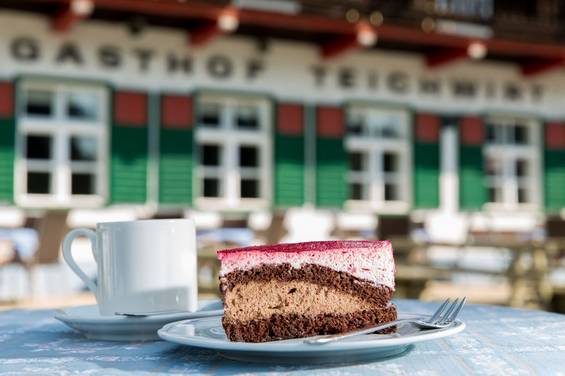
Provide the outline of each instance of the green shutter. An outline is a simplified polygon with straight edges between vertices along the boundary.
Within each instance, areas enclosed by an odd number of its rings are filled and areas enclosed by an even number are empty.
[[[558,212],[563,208],[565,208],[565,150],[558,150],[546,149],[544,155],[544,193],[546,210],[550,212]]]
[[[144,203],[147,199],[147,180],[148,158],[148,127],[142,127],[121,126],[115,123],[112,127],[111,158],[111,181],[110,185],[111,193],[111,199],[113,203]]]
[[[276,123],[273,142],[274,150],[274,203],[276,207],[283,208],[303,205],[305,200],[305,139],[304,135],[305,125],[305,110],[303,105],[299,103],[278,103],[276,107]]]
[[[14,118],[0,118],[0,202],[13,202],[14,169],[15,147],[15,122]]]
[[[419,113],[414,117],[413,132],[414,137],[413,148],[413,204],[415,208],[428,209],[439,207],[440,187],[439,188],[440,170],[440,150],[439,139],[441,131],[441,118],[435,113]]]
[[[275,206],[280,207],[301,206],[304,202],[304,136],[288,135],[275,132],[274,141],[274,158],[275,167],[274,171],[275,189]]]
[[[414,206],[417,208],[437,208],[439,205],[439,191],[440,147],[438,143],[428,143],[416,141],[413,148],[414,170]]]
[[[347,166],[347,155],[344,146],[344,141],[340,138],[336,138],[322,137],[318,135],[316,143],[316,204],[320,207],[342,207],[347,197],[347,186],[346,182]]]
[[[161,128],[160,139],[159,188],[159,201],[163,203],[172,204],[188,204],[192,203],[192,183],[193,161],[193,133],[192,129],[177,129]]]
[[[544,186],[544,205],[547,212],[554,213],[560,212],[565,206],[565,124],[558,122],[545,123],[542,131],[543,149],[544,163],[543,168],[544,174],[543,178]]]
[[[483,166],[484,167],[482,145],[465,145],[461,144],[459,151],[459,182],[460,208],[463,210],[481,210],[487,199],[487,193],[485,184]]]
[[[439,204],[439,144],[430,144],[419,142],[414,143],[414,206],[417,208],[437,208]]]

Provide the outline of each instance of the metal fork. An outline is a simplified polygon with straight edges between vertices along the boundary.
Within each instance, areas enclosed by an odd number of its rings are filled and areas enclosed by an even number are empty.
[[[321,345],[360,335],[367,334],[392,327],[401,324],[411,323],[422,329],[439,329],[447,327],[453,323],[466,302],[467,298],[465,296],[462,300],[458,298],[453,301],[446,299],[430,318],[421,318],[401,319],[397,320],[373,327],[357,330],[342,334],[330,335],[320,337],[316,337],[304,340],[305,344]]]

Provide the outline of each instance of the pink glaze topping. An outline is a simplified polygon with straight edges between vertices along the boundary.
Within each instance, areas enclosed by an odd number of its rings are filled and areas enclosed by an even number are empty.
[[[338,271],[346,272],[358,278],[372,282],[377,285],[381,284],[394,289],[394,282],[395,266],[393,256],[392,247],[389,241],[325,241],[321,242],[313,242],[257,246],[222,250],[218,252],[218,257],[221,261],[220,277],[235,270],[248,270],[263,265],[289,263],[296,269],[306,264],[315,264],[331,268]]]

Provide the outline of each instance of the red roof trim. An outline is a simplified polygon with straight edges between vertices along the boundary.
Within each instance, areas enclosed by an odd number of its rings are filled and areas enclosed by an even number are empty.
[[[244,24],[300,31],[348,35],[355,34],[357,25],[349,23],[345,20],[313,15],[291,15],[272,12],[244,9],[239,9],[238,14],[240,24]],[[223,6],[188,1],[183,3],[168,1],[140,0],[96,0],[96,8],[101,9],[132,12],[182,18],[216,20],[224,8]],[[447,48],[466,48],[470,42],[478,39],[438,33],[427,33],[420,29],[388,24],[386,23],[376,28],[380,40],[400,42]],[[495,39],[482,40],[489,52],[517,56],[556,58],[565,56],[565,46],[556,44],[545,44]],[[60,3],[67,4],[68,0],[56,0]]]

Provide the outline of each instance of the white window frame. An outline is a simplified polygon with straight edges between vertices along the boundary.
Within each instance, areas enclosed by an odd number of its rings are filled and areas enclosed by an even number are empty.
[[[36,79],[24,79],[18,86],[18,94],[15,175],[15,202],[19,205],[25,207],[37,207],[54,208],[67,207],[90,208],[103,206],[108,196],[108,158],[109,154],[108,137],[108,90],[101,84],[88,84]],[[70,119],[64,115],[65,96],[70,92],[82,92],[93,93],[98,96],[99,113],[97,119],[92,121]],[[26,91],[32,89],[53,91],[53,115],[49,117],[40,117],[26,114],[24,108]],[[70,142],[71,136],[88,136],[95,137],[97,141],[97,160],[93,162],[84,162],[82,167],[80,161],[71,161],[69,153]],[[39,135],[49,135],[51,139],[52,160],[48,161],[35,161],[27,159],[25,153],[25,139],[28,134]],[[27,169],[35,171],[42,170],[51,172],[51,180],[52,194],[27,193]],[[86,195],[71,194],[71,180],[73,171],[94,173],[96,177],[96,194]],[[96,164],[94,168],[89,165]]]
[[[366,116],[375,117],[384,113],[395,113],[402,118],[400,133],[401,138],[388,138],[375,136],[346,134],[345,144],[348,158],[351,152],[361,152],[367,154],[368,165],[365,172],[352,172],[348,165],[347,180],[348,185],[361,179],[369,182],[368,200],[355,200],[348,198],[346,202],[346,209],[363,212],[367,211],[388,214],[403,214],[409,211],[412,204],[412,150],[411,146],[412,132],[410,113],[407,109],[370,104],[352,104],[347,107],[346,117],[350,116],[351,111],[366,112]],[[401,200],[385,201],[383,161],[384,152],[392,152],[398,157],[398,187]]]
[[[273,127],[272,105],[268,98],[256,96],[202,93],[197,98],[197,108],[201,107],[204,102],[221,103],[222,109],[220,113],[220,126],[216,128],[204,126],[200,124],[196,124],[196,146],[199,151],[202,144],[212,144],[221,146],[220,167],[216,168],[201,166],[199,157],[194,182],[198,196],[195,201],[197,207],[206,210],[250,210],[268,208],[272,200],[272,166],[273,162],[271,134]],[[240,198],[240,181],[245,173],[239,165],[239,146],[256,146],[258,150],[258,175],[254,174],[259,180],[259,198]],[[256,130],[237,129],[230,121],[234,119],[233,111],[239,104],[250,104],[257,105],[259,109],[260,128]],[[202,181],[204,177],[214,175],[222,179],[223,197],[202,197]]]
[[[486,138],[483,152],[485,164],[490,155],[502,160],[502,202],[487,202],[484,207],[490,211],[537,211],[541,206],[542,201],[541,166],[541,121],[530,117],[526,117],[504,114],[500,115],[492,115],[487,118],[487,124],[494,121],[503,126],[509,126],[515,124],[517,120],[522,125],[528,126],[528,145],[507,144],[490,144]],[[518,203],[517,189],[518,182],[513,170],[517,159],[526,159],[530,165],[530,172],[528,188],[531,195],[531,202],[527,203]],[[486,170],[486,166],[482,166],[485,175],[485,179],[489,179]],[[486,186],[488,190],[488,182]]]

